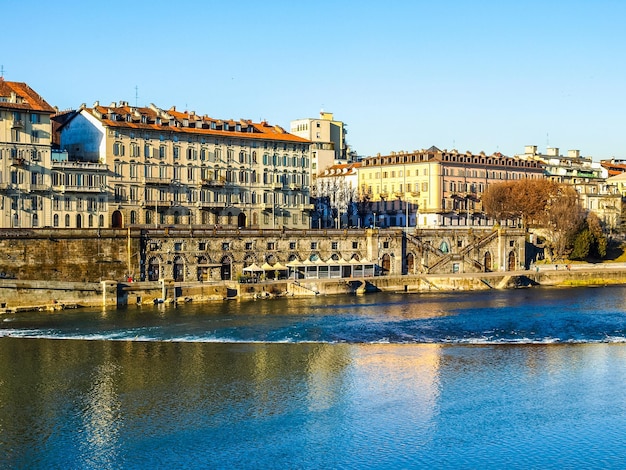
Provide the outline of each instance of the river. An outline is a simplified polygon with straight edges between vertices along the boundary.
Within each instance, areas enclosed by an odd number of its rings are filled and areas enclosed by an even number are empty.
[[[626,287],[565,289],[532,289],[439,294],[383,294],[284,299],[112,309],[82,309],[48,313],[28,313],[0,316],[0,468],[503,468],[626,468]]]

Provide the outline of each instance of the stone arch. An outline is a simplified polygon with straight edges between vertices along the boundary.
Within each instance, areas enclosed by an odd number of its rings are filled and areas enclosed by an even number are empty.
[[[158,281],[161,277],[161,260],[157,257],[151,257],[148,261],[148,281]]]
[[[491,252],[487,251],[484,256],[484,268],[486,272],[492,271],[493,269],[493,264]]]
[[[246,217],[245,213],[241,212],[238,216],[238,227],[246,227]]]
[[[197,257],[197,273],[196,271],[198,281],[207,281],[209,278],[208,273],[209,275],[209,266],[208,268],[209,261],[207,257],[203,255]]]
[[[182,256],[176,256],[173,261],[173,279],[177,282],[181,282],[185,280],[185,262]]]
[[[411,274],[415,272],[415,257],[413,253],[408,253],[406,257],[406,264],[407,274]]]
[[[220,274],[221,280],[231,280],[232,272],[232,259],[228,256],[223,256],[220,262],[221,266],[220,270]]]
[[[112,213],[111,222],[111,227],[114,228],[122,228],[123,226],[123,218],[122,213],[118,210],[117,210]]]
[[[244,257],[243,262],[243,266],[244,268],[256,263],[256,256],[252,254],[248,254]]]
[[[391,258],[389,254],[385,253],[382,257],[381,263],[381,267],[384,275],[391,271]]]
[[[514,271],[516,268],[517,262],[517,258],[515,252],[516,251],[510,251],[508,255],[507,264],[507,270],[510,271]]]

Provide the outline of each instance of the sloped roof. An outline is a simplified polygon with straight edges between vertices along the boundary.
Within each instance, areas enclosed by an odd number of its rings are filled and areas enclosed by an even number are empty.
[[[6,81],[0,78],[0,108],[6,109],[25,110],[43,112],[52,114],[56,112],[54,108],[47,103],[44,99],[25,83]]]
[[[193,112],[180,112],[173,107],[168,110],[164,110],[152,105],[148,107],[138,107],[130,106],[125,102],[104,106],[97,103],[91,108],[83,107],[82,110],[90,114],[100,121],[106,127],[125,128],[143,130],[177,132],[184,134],[189,134],[228,137],[246,139],[263,139],[297,143],[310,143],[310,141],[286,132],[281,126],[271,125],[264,121],[257,123],[247,120],[217,119],[206,116],[197,115]]]

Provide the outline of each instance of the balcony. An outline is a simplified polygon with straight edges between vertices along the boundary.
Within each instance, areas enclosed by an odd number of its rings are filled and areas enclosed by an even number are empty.
[[[289,189],[292,191],[300,191],[302,189],[300,184],[291,184],[289,185]]]
[[[26,165],[26,161],[25,159],[21,157],[11,156],[9,158],[12,166],[19,166],[21,167]]]
[[[202,179],[201,184],[203,186],[208,187],[212,187],[223,188],[226,184],[225,180],[223,179]]]
[[[22,120],[13,120],[12,123],[11,127],[14,128],[24,128],[24,121]]]
[[[158,177],[144,177],[143,179],[143,183],[147,185],[168,185],[171,183],[171,179]]]
[[[211,209],[216,208],[224,208],[226,204],[224,202],[214,201],[211,202],[207,201],[198,201],[194,204],[198,207],[207,209],[207,208]]]
[[[311,211],[315,210],[315,205],[313,204],[300,204],[297,208],[301,211]]]
[[[29,184],[31,185],[27,185],[27,190],[33,192],[49,192],[51,191],[51,187],[43,184]]]
[[[61,185],[58,189],[62,192],[76,192],[99,193],[104,191],[100,186],[90,186],[68,185]]]
[[[413,197],[420,197],[420,191],[414,191],[409,194]]]
[[[108,167],[106,164],[94,162],[72,161],[52,161],[52,169],[75,170],[93,171],[100,172],[108,172]]]

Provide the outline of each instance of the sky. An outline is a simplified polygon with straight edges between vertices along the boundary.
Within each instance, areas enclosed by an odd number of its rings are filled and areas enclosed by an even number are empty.
[[[570,1],[415,0],[217,1],[110,0],[106,2],[73,1],[0,0],[2,40],[0,68],[5,80],[26,82],[51,105],[63,110],[124,100],[142,107],[153,103],[161,108],[193,111],[215,118],[265,120],[289,130],[290,120],[318,117],[322,109],[348,125],[347,143],[361,156],[425,149],[433,145],[441,149],[513,155],[523,153],[525,145],[559,148],[562,154],[573,148],[594,159],[626,158],[624,115],[626,108],[626,2],[620,0]]]

